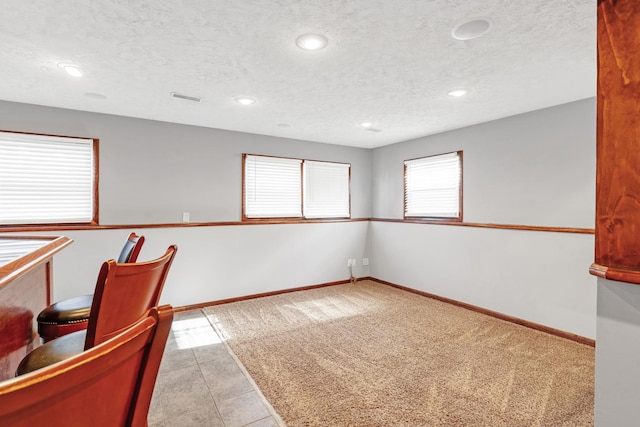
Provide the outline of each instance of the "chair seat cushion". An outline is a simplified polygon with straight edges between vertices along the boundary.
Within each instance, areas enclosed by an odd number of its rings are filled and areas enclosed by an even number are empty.
[[[38,323],[51,324],[65,324],[79,322],[85,322],[88,320],[93,299],[93,295],[83,295],[59,301],[49,306],[40,312],[37,318]]]
[[[25,356],[20,363],[15,373],[16,377],[67,359],[84,351],[86,335],[86,330],[82,330],[59,337],[38,347]]]

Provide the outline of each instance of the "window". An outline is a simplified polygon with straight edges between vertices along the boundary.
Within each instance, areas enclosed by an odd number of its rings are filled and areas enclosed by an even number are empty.
[[[303,165],[304,185],[303,189],[304,199],[304,216],[307,218],[328,218],[349,217],[350,196],[349,183],[350,165],[346,164],[312,161],[304,161]]]
[[[49,224],[76,223],[80,224],[97,223],[97,161],[96,156],[98,141],[91,139],[52,136],[6,132],[0,132],[0,224],[6,225]]]
[[[350,168],[349,164],[243,154],[243,219],[286,218],[350,218]]]
[[[245,216],[251,218],[296,217],[302,217],[302,209],[300,185],[301,175],[301,160],[293,159],[246,155],[244,168]]]
[[[404,161],[405,177],[405,192],[404,213],[405,217],[416,217],[440,219],[462,220],[462,151]]]

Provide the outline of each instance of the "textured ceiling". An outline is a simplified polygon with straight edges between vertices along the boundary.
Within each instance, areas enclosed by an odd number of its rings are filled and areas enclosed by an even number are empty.
[[[596,0],[160,0],[142,1],[120,0],[3,0],[0,27],[0,99],[6,100],[352,146],[372,148],[490,120],[595,96],[596,56]],[[492,22],[490,31],[478,39],[460,41],[450,36],[454,26],[480,16]],[[308,32],[321,33],[329,39],[328,47],[319,51],[303,51],[294,44],[297,36]],[[75,63],[87,72],[81,79],[68,76],[57,65],[62,62]],[[233,102],[236,96],[252,96],[259,101],[247,107]],[[462,86],[472,91],[464,98],[449,97],[447,92]],[[171,91],[204,99],[199,103],[172,98]],[[372,122],[374,130],[364,130],[358,123]]]

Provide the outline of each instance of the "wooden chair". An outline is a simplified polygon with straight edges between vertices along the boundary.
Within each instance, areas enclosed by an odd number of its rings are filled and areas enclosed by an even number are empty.
[[[52,427],[119,426],[142,427],[147,425],[147,417],[155,382],[173,317],[173,310],[170,305],[152,309],[144,318],[115,336],[88,350],[63,361],[26,375],[0,382],[0,426],[43,426]]]
[[[74,332],[52,340],[33,350],[22,359],[16,371],[16,376],[25,374],[63,360],[102,343],[144,317],[150,309],[158,305],[164,283],[177,250],[177,246],[171,245],[162,257],[152,261],[137,263],[117,263],[114,259],[103,263],[97,281],[87,329]]]
[[[53,339],[75,331],[82,330],[87,328],[91,307],[93,299],[93,295],[83,295],[59,301],[47,307],[37,315],[38,332],[43,341],[47,342]],[[144,236],[139,236],[133,231],[128,237],[117,260],[118,263],[135,263],[145,240]]]

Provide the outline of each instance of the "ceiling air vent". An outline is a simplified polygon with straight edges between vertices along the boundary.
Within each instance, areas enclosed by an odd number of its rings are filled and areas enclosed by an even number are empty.
[[[195,97],[177,93],[175,92],[171,92],[171,96],[175,98],[191,101],[196,102],[201,102],[202,99],[198,97]]]

